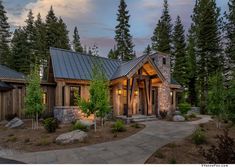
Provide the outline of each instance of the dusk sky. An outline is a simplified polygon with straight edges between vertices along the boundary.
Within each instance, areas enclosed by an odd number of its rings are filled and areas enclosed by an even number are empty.
[[[110,49],[114,46],[114,35],[115,37],[114,29],[117,24],[116,20],[117,16],[116,16],[119,3],[119,0],[3,0],[4,4],[8,13],[9,21],[13,29],[15,26],[23,26],[29,9],[32,9],[35,16],[40,12],[43,17],[45,17],[51,5],[52,5],[57,16],[61,16],[66,23],[70,32],[70,40],[75,26],[78,26],[82,44],[89,46],[96,44],[99,48],[100,55],[105,57]],[[157,22],[161,15],[163,0],[126,0],[128,7],[129,13],[131,16],[130,21],[131,29],[131,33],[135,45],[135,49],[137,53],[137,56],[141,55],[146,46],[151,43],[150,39]],[[190,16],[195,2],[195,0],[168,0],[170,7],[170,13],[172,17],[172,21],[174,21],[177,15],[181,17],[186,30],[187,30],[190,25],[191,20]],[[228,0],[217,0],[217,6],[221,8],[221,14],[227,9]]]

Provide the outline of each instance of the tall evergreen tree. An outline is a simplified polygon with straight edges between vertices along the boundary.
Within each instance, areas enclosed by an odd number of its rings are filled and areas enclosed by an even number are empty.
[[[57,27],[58,32],[58,36],[59,40],[57,42],[56,47],[57,47],[70,50],[69,37],[68,35],[69,31],[67,30],[67,26],[64,22],[62,18],[59,18],[58,25],[58,29]]]
[[[211,74],[215,71],[220,71],[222,64],[219,62],[223,62],[223,58],[221,57],[220,34],[220,10],[217,8],[215,0],[197,0],[194,11],[193,20],[195,25],[196,41],[197,46],[196,47],[196,53],[198,62],[198,73],[200,85],[200,94],[201,112],[204,113],[206,112],[206,107],[207,99],[206,99],[208,92],[208,80]]]
[[[228,76],[228,80],[231,80],[232,78],[232,74],[234,70],[235,72],[235,0],[229,0],[228,5],[228,12],[225,13],[226,23],[225,23],[226,41],[227,41],[226,48],[226,58],[228,59],[227,64],[227,68],[225,72],[226,76],[227,78]]]
[[[147,55],[149,55],[150,54],[152,50],[150,45],[147,45],[147,46],[144,51],[143,53]]]
[[[37,48],[36,43],[36,30],[34,26],[34,18],[32,10],[29,10],[29,12],[27,18],[25,22],[26,22],[26,26],[24,28],[25,33],[27,34],[27,38],[26,39],[27,45],[24,47],[27,47],[29,52],[29,57],[30,65],[33,67],[35,64],[36,63],[35,50]]]
[[[36,33],[36,40],[35,42],[36,46],[35,51],[35,55],[37,62],[35,63],[40,64],[41,67],[45,67],[47,62],[47,53],[46,36],[46,28],[45,23],[43,23],[40,13],[37,16],[37,18],[34,24]]]
[[[120,3],[117,16],[118,16],[117,21],[118,21],[118,25],[116,27],[115,34],[116,32],[115,38],[117,45],[117,50],[118,58],[122,60],[130,60],[134,58],[133,49],[134,46],[132,41],[132,37],[130,34],[130,30],[129,20],[130,16],[128,13],[130,12],[126,9],[127,7],[127,6],[124,0],[120,0]]]
[[[188,66],[188,86],[187,84],[188,90],[188,99],[190,103],[192,106],[196,106],[197,104],[197,91],[196,87],[197,81],[197,72],[196,57],[196,53],[195,49],[196,49],[195,39],[196,37],[194,36],[195,34],[193,30],[193,26],[192,24],[188,34],[188,42],[186,50]]]
[[[76,26],[74,30],[73,41],[73,47],[76,52],[78,52],[82,53],[83,52],[83,48],[80,41],[80,37],[78,32],[78,28]]]
[[[158,51],[170,54],[171,52],[171,33],[172,29],[171,18],[169,12],[169,8],[168,1],[166,0],[164,0],[163,10],[162,15],[160,19],[157,24],[153,34],[152,41],[152,47],[154,51]]]
[[[13,37],[11,41],[11,52],[10,67],[15,70],[19,72],[21,72],[25,74],[29,74],[30,72],[30,58],[29,60],[30,54],[29,47],[27,47],[28,43],[26,39],[27,39],[27,35],[23,29],[21,28],[17,29],[16,29],[13,35]]]
[[[174,65],[172,68],[174,69],[173,72],[173,76],[183,87],[187,87],[188,79],[188,63],[186,53],[186,45],[184,33],[185,33],[184,28],[181,21],[180,17],[178,16],[175,23],[173,35],[172,41],[173,43],[173,55],[175,59]]]
[[[2,0],[0,0],[0,64],[2,64],[9,65],[10,53],[9,45],[10,41],[10,35],[11,37],[10,30],[9,32],[10,27],[8,23],[8,18],[7,18],[5,9],[2,3]]]

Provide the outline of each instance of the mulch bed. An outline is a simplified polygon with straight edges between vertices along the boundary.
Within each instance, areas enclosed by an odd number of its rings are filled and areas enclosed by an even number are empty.
[[[88,133],[88,138],[83,142],[77,142],[70,144],[63,145],[55,143],[55,139],[61,134],[66,133],[71,131],[71,124],[65,125],[60,125],[60,128],[54,133],[47,133],[40,123],[40,130],[31,130],[31,120],[26,120],[23,128],[15,129],[8,129],[3,126],[5,125],[0,125],[0,147],[28,152],[47,151],[47,150],[64,149],[69,148],[80,147],[100,143],[111,141],[119,140],[130,136],[140,131],[145,127],[143,124],[138,124],[140,125],[139,129],[131,126],[134,124],[126,125],[126,131],[114,134],[111,130],[112,124],[115,122],[106,122],[104,127],[102,128],[98,126],[96,133],[92,128]]]
[[[223,133],[223,128],[228,127],[229,127],[229,136],[233,138],[235,141],[235,126],[231,126],[231,124],[227,124],[223,123],[221,129],[217,129],[215,121],[212,121],[205,124],[200,125],[200,126],[204,131],[206,138],[206,143],[199,146],[195,145],[192,140],[192,136],[190,136],[186,138],[166,145],[161,148],[154,153],[146,162],[148,164],[170,164],[174,163],[183,164],[195,164],[208,163],[204,158],[199,152],[199,147],[206,149],[210,148],[212,144],[216,145],[216,140],[217,142],[216,135],[224,134]]]

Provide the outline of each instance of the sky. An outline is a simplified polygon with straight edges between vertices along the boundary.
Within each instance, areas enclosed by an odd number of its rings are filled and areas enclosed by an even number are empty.
[[[75,25],[78,27],[82,44],[87,46],[93,46],[95,43],[99,48],[99,55],[106,57],[109,51],[114,45],[115,27],[117,24],[116,17],[117,19],[117,12],[119,4],[119,0],[3,0],[3,3],[7,11],[8,20],[11,25],[12,30],[17,27],[25,25],[25,21],[27,16],[28,10],[32,9],[35,16],[39,13],[45,18],[51,5],[53,6],[56,16],[63,18],[70,32],[70,38],[72,41],[72,36]],[[151,38],[154,29],[161,15],[163,0],[126,0],[128,10],[130,15],[130,23],[131,27],[130,30],[135,47],[134,49],[139,57],[148,44],[151,44]],[[196,0],[168,0],[171,18],[173,24],[178,14],[181,18],[184,26],[185,26],[186,32],[192,22],[190,16]],[[217,0],[217,5],[221,10],[222,15],[227,9],[228,0]]]

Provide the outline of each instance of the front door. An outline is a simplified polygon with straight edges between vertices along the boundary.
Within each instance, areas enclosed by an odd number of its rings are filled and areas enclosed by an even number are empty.
[[[139,113],[140,115],[144,115],[145,113],[145,101],[144,92],[143,88],[140,88],[139,91]]]

